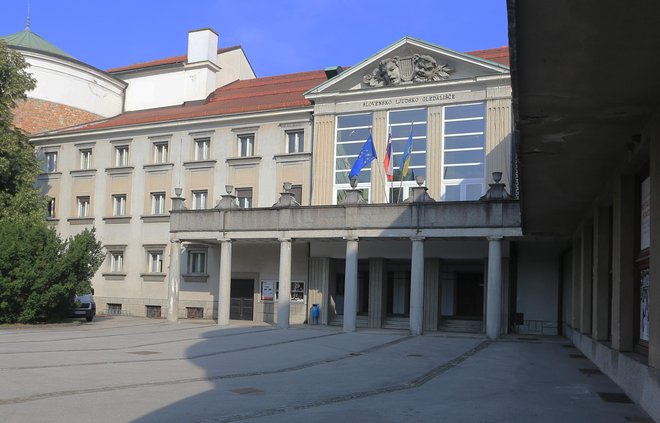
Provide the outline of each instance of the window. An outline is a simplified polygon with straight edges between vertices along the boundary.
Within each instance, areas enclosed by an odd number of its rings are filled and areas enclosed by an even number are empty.
[[[206,253],[199,251],[190,251],[188,255],[188,274],[206,274]]]
[[[238,201],[240,207],[245,208],[252,208],[252,188],[236,188],[236,194]]]
[[[120,146],[115,146],[115,167],[123,167],[128,166],[128,161],[129,145],[122,145]]]
[[[195,139],[195,160],[208,160],[210,156],[210,138],[201,138]]]
[[[254,155],[254,134],[246,134],[238,136],[238,151],[240,157],[249,157]]]
[[[45,155],[45,171],[48,172],[56,172],[57,170],[57,152],[46,152]]]
[[[298,153],[304,151],[304,131],[300,130],[302,131],[297,131],[287,132],[287,153]]]
[[[92,149],[81,149],[80,152],[80,169],[91,169],[92,167]]]
[[[80,196],[82,197],[77,197],[77,216],[80,217],[89,217],[90,215],[90,197],[88,196]]]
[[[168,142],[157,142],[153,144],[153,163],[157,164],[166,163],[168,162]]]
[[[163,273],[163,250],[153,250],[148,252],[148,273]]]
[[[157,192],[155,193],[151,193],[151,213],[155,215],[165,214],[165,192]]]
[[[339,199],[341,191],[350,189],[349,173],[371,131],[372,121],[372,113],[365,113],[361,114],[337,116],[337,123],[335,152],[335,184],[336,198]],[[371,177],[371,166],[365,166],[358,175],[358,188],[365,190],[367,200],[369,197],[369,192]]]
[[[485,182],[485,148],[486,144],[485,123],[486,108],[483,102],[463,105],[447,106],[444,109],[442,199],[444,201],[472,201],[477,200],[484,194]]]
[[[118,195],[112,195],[112,204],[113,209],[112,210],[113,216],[124,216],[126,213],[126,194],[120,194]]]
[[[388,201],[392,203],[403,202],[409,195],[411,187],[416,186],[415,180],[416,176],[426,176],[427,118],[427,109],[413,109],[411,110],[392,111],[388,113],[389,123],[389,131],[391,135],[392,149],[393,179],[389,184]],[[403,157],[411,135],[412,139],[410,157],[407,173],[403,177]]]
[[[110,272],[119,273],[123,272],[124,264],[124,255],[123,251],[115,251],[110,253]]]
[[[302,205],[302,185],[293,185],[290,191],[294,196],[295,200],[300,204]]]
[[[47,208],[47,218],[56,218],[56,202],[55,198],[52,198],[52,197],[48,199]]]
[[[207,208],[208,191],[206,190],[201,190],[197,191],[192,191],[193,201],[193,209],[198,210]]]

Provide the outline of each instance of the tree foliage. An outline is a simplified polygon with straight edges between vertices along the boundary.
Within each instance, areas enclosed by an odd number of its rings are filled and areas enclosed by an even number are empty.
[[[45,198],[35,186],[37,176],[40,172],[35,153],[26,135],[12,125],[12,112],[18,101],[26,98],[26,92],[35,88],[35,81],[26,71],[27,65],[21,54],[10,49],[0,41],[0,304],[0,323],[27,323],[60,320],[70,314],[74,307],[74,295],[89,293],[91,280],[104,258],[102,246],[96,239],[94,230],[86,230],[67,240],[60,239],[54,229],[45,222]]]

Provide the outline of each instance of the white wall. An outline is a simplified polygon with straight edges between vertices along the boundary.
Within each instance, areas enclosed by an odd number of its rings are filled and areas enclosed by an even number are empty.
[[[565,248],[564,243],[535,241],[536,242],[518,242],[517,247],[518,251],[517,284],[517,311],[524,314],[524,319],[552,322],[556,322],[558,315],[558,286],[561,254]]]

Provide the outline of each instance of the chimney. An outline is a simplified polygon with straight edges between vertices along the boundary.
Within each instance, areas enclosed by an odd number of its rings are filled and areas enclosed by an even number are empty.
[[[188,47],[187,62],[185,66],[184,83],[184,102],[203,101],[216,89],[216,73],[221,70],[217,63],[218,34],[212,29],[208,28],[201,29],[189,31],[188,38]]]

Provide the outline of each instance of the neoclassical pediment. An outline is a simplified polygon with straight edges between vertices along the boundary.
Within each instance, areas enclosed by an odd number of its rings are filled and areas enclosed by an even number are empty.
[[[440,84],[446,81],[472,79],[476,77],[509,73],[508,67],[500,64],[451,50],[409,37],[405,37],[372,56],[307,92],[305,96],[309,98],[322,94],[361,90],[374,90],[386,88],[433,84]]]

